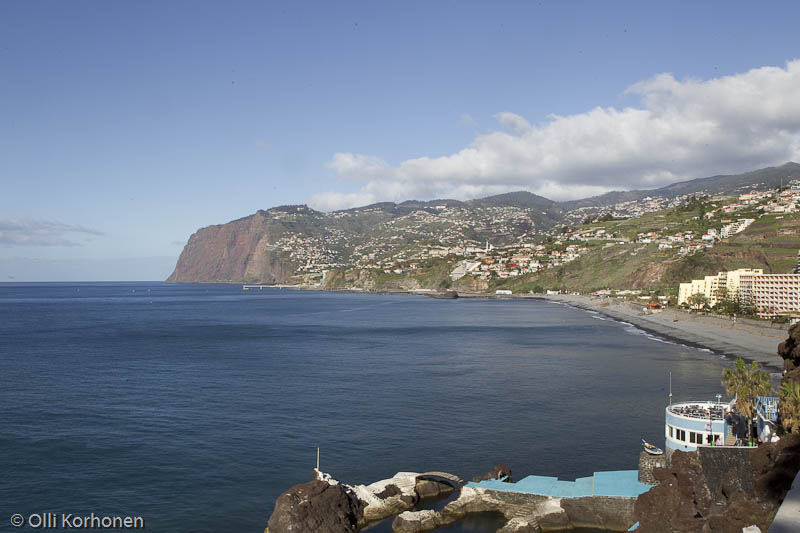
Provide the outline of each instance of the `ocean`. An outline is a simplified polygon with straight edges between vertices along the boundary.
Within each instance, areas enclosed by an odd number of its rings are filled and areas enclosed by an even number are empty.
[[[534,474],[572,479],[603,470],[636,469],[641,438],[662,445],[670,372],[675,400],[711,399],[720,391],[721,370],[730,362],[719,355],[649,335],[631,326],[567,306],[531,299],[472,299],[438,300],[408,295],[337,293],[270,289],[245,291],[238,285],[179,285],[155,283],[0,283],[0,528],[7,527],[11,514],[64,513],[142,516],[150,532],[263,532],[277,496],[292,485],[310,480],[319,446],[321,469],[345,483],[370,483],[402,471],[448,471],[467,479],[486,473],[495,463],[509,464],[516,479]],[[477,520],[447,531],[493,531],[494,522]],[[373,531],[389,531],[387,522]]]

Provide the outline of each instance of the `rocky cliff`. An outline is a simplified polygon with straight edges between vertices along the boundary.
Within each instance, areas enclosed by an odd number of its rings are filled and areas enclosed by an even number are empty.
[[[640,533],[668,531],[742,531],[744,527],[756,525],[762,532],[768,529],[781,503],[800,469],[800,433],[785,433],[777,443],[761,444],[757,449],[745,448],[738,449],[706,447],[695,453],[674,452],[669,468],[654,468],[653,475],[659,484],[648,492],[639,496],[635,505],[635,517],[640,523]],[[789,328],[789,337],[778,346],[778,354],[784,359],[786,372],[782,380],[783,384],[800,379],[800,324]]]
[[[254,282],[272,284],[287,282],[297,267],[287,258],[270,248],[269,244],[273,234],[279,232],[280,228],[276,227],[276,221],[265,212],[259,211],[253,215],[221,225],[216,225],[203,228],[192,235],[181,254],[174,271],[167,281],[172,282]]]

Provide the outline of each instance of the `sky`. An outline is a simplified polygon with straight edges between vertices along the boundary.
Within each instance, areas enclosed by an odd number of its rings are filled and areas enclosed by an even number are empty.
[[[155,1],[120,2],[0,1],[0,282],[80,280],[158,280],[167,278],[189,236],[200,227],[219,224],[279,205],[304,203],[324,212],[382,201],[445,198],[467,199],[514,190],[528,190],[555,200],[580,198],[612,190],[652,188],[687,179],[741,172],[800,159],[800,3],[796,2],[518,2],[406,1],[401,2]]]

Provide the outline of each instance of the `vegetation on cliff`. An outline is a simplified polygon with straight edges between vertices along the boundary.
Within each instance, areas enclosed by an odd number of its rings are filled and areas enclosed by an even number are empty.
[[[733,368],[727,368],[723,370],[722,382],[728,395],[736,395],[736,409],[751,420],[755,414],[756,397],[767,395],[771,389],[769,373],[760,369],[760,364],[754,361],[748,366],[743,359],[737,358]]]

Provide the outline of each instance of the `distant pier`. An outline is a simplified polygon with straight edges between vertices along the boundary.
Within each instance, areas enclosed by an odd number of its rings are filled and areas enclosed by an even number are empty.
[[[242,287],[243,290],[247,290],[256,289],[261,290],[265,288],[272,289],[276,288],[280,289],[285,288],[298,288],[302,285],[290,285],[278,284],[274,285],[260,284],[244,284]]]

